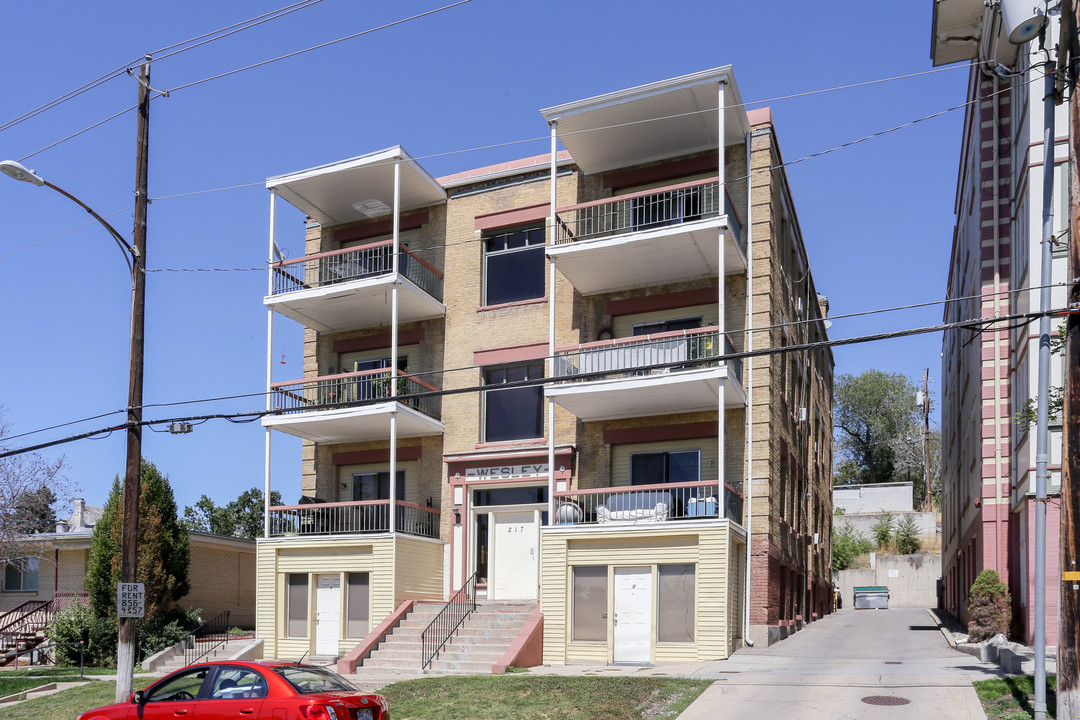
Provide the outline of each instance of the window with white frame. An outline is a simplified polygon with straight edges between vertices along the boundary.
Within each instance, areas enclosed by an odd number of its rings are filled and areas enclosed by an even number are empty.
[[[38,588],[38,582],[39,560],[35,557],[18,559],[5,566],[3,590],[7,592],[36,592]]]
[[[483,241],[484,261],[484,305],[495,305],[545,297],[545,230],[543,225],[515,229],[485,236]]]
[[[541,384],[498,389],[497,386],[520,381],[539,380],[544,377],[544,365],[541,360],[484,368],[484,384],[488,389],[484,393],[484,442],[491,442],[542,438],[544,433],[543,388]]]
[[[346,637],[355,638],[362,638],[366,636],[369,630],[370,582],[370,573],[364,572],[352,572],[347,574],[346,623]]]

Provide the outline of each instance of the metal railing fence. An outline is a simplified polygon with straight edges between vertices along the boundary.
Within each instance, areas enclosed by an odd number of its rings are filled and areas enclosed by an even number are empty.
[[[185,666],[193,664],[217,648],[228,642],[229,617],[231,611],[226,610],[219,613],[193,630],[184,641],[184,650]]]
[[[273,279],[272,294],[276,295],[385,275],[393,272],[393,246],[390,240],[363,246],[332,251],[274,263],[271,269]],[[398,272],[436,300],[442,300],[443,274],[407,247],[402,247],[399,253]]]
[[[393,381],[390,369],[375,369],[275,383],[272,384],[272,409],[281,412],[297,412],[315,409],[328,409],[336,406],[354,403],[386,401],[391,399],[391,385]],[[439,395],[419,395],[437,390],[436,387],[412,375],[398,374],[397,379],[397,396],[399,401],[439,420],[441,404]]]
[[[741,224],[729,195],[725,191],[722,207],[720,200],[720,185],[717,179],[676,185],[647,192],[636,193],[607,200],[595,201],[557,210],[555,244],[562,244],[648,230],[681,223],[713,218],[723,214],[727,216],[729,229],[745,255],[746,247]]]
[[[439,613],[421,634],[422,656],[421,670],[427,669],[448,641],[469,615],[476,610],[477,603],[476,596],[477,574],[474,572],[461,588],[451,598]]]
[[[389,532],[390,527],[389,518],[390,500],[324,503],[316,501],[309,503],[286,506],[271,506],[270,511],[270,537],[345,534],[382,533]],[[395,524],[397,532],[429,538],[438,538],[440,510],[397,500]]]
[[[718,359],[736,352],[729,338],[724,337],[722,353],[719,329],[715,327],[704,328],[644,335],[586,344],[573,349],[557,351],[554,365],[556,378],[571,378],[577,375],[589,375],[593,373],[605,373],[605,377],[618,377],[643,374],[643,368],[660,365],[665,367],[652,368],[652,373],[664,373],[682,369],[695,369],[724,363],[740,385],[742,380],[742,358]],[[716,363],[702,362],[710,358],[718,358]]]

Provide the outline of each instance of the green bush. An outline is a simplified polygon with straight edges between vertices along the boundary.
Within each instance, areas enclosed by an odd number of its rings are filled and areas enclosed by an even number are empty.
[[[833,570],[838,571],[848,569],[857,557],[873,551],[873,543],[855,530],[850,522],[844,522],[834,533],[832,540]]]
[[[979,574],[971,587],[969,598],[969,611],[972,619],[968,625],[970,639],[977,642],[988,639],[998,634],[1008,634],[1011,618],[1011,598],[1007,587],[995,571],[987,569]]]
[[[70,643],[56,647],[56,660],[59,665],[79,666],[80,650],[78,643],[82,644],[84,664],[94,666],[115,666],[117,643],[117,624],[106,618],[95,618],[89,604],[73,604],[55,615],[53,620],[47,629],[47,637],[51,643]]]
[[[913,515],[908,515],[897,525],[895,537],[895,541],[897,552],[901,554],[912,554],[918,552],[921,546],[918,526]]]
[[[56,614],[46,633],[51,643],[71,643],[57,647],[57,664],[79,666],[79,647],[77,643],[82,643],[84,663],[89,666],[107,667],[116,665],[118,634],[118,624],[116,618],[95,618],[91,607],[87,604],[75,604]],[[179,642],[200,623],[199,610],[185,610],[176,608],[149,620],[139,620],[136,624],[137,660],[142,659]]]
[[[879,514],[878,519],[871,528],[874,537],[875,547],[880,550],[887,550],[893,538],[896,525],[895,520],[891,512],[884,511]]]

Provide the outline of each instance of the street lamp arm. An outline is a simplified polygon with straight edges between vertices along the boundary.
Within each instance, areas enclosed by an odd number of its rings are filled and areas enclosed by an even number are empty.
[[[106,220],[90,207],[78,198],[60,187],[46,180],[42,180],[43,185],[50,188],[63,195],[84,209],[100,224],[107,230],[124,253],[131,256],[128,262],[129,269],[134,275],[135,267],[139,264],[140,255],[137,249],[125,240],[123,236],[114,228]]]

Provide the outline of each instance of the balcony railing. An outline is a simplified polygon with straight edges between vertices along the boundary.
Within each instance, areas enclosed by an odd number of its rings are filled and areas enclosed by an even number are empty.
[[[719,510],[718,483],[714,480],[710,481],[625,486],[591,489],[582,489],[556,493],[554,525],[566,525],[624,523],[654,523],[677,520],[700,520],[717,519]],[[730,486],[728,495],[732,495]]]
[[[389,274],[393,271],[393,241],[382,241],[374,244],[326,252],[283,261],[273,265],[273,295],[321,287]],[[441,302],[443,274],[406,247],[402,247],[399,256],[399,272],[432,297]]]
[[[685,369],[695,369],[717,364],[707,360],[736,353],[729,338],[724,337],[722,354],[719,329],[714,326],[702,328],[615,339],[579,345],[575,348],[557,350],[555,360],[555,377],[564,378],[585,375],[588,380],[622,377],[647,373],[665,373]],[[740,385],[742,376],[742,363],[740,358],[731,358],[723,361]],[[661,366],[646,371],[651,366]]]
[[[746,249],[741,225],[729,195],[725,192],[722,212],[720,200],[720,185],[717,178],[704,181],[698,181],[581,204],[557,210],[555,245],[601,238],[712,218],[726,213],[729,227],[744,253]]]
[[[286,413],[333,409],[366,402],[391,401],[391,371],[387,369],[374,369],[271,384],[273,399],[272,410]],[[398,374],[397,379],[397,389],[398,401],[408,405],[434,418],[439,419],[440,407],[439,395],[421,395],[439,391],[436,387],[414,376]]]
[[[325,503],[316,501],[309,504],[269,507],[270,537],[378,533],[385,533],[390,531],[390,500],[385,500]],[[396,532],[436,539],[439,535],[439,510],[399,500],[396,504]]]

